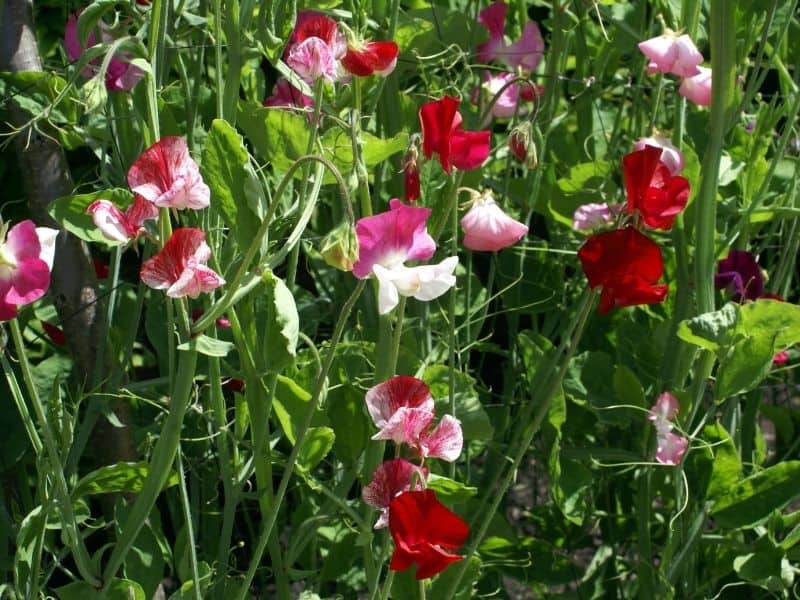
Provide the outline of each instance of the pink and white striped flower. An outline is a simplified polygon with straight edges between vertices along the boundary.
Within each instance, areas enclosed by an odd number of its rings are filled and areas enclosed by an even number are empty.
[[[160,252],[143,262],[140,272],[141,280],[150,288],[166,290],[166,295],[173,298],[188,296],[195,298],[202,292],[209,292],[225,284],[225,280],[205,264],[211,257],[210,247],[205,243],[205,232],[196,228],[180,228],[175,230]]]
[[[159,214],[158,208],[152,203],[146,200],[141,196],[135,195],[134,200],[127,208],[124,213],[111,202],[104,199],[96,200],[87,208],[87,212],[91,214],[95,224],[104,236],[109,240],[124,243],[134,240],[140,235],[145,233],[144,221],[157,219]]]
[[[179,209],[190,208],[196,210],[207,208],[210,203],[210,190],[203,181],[197,163],[191,158],[186,141],[181,137],[169,136],[163,138],[144,151],[131,166],[127,174],[128,184],[133,192],[140,195],[160,209],[164,207]]]
[[[25,220],[8,229],[6,225],[0,225],[0,301],[0,322],[17,317],[18,307],[31,303],[43,296],[49,287],[55,251],[55,243],[58,230],[44,227],[37,228],[32,220]]]

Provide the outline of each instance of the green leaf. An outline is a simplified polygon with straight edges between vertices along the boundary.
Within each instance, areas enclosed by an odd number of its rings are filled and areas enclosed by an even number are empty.
[[[309,428],[301,444],[297,459],[297,466],[301,471],[308,472],[318,465],[322,460],[330,451],[334,444],[335,436],[333,429],[324,427],[313,427]]]
[[[125,579],[114,579],[110,584],[108,590],[104,593],[90,584],[82,581],[72,583],[54,590],[60,600],[145,600],[144,592],[138,583]]]
[[[257,155],[264,160],[269,161],[277,170],[286,172],[297,159],[305,154],[308,148],[309,126],[305,116],[299,115],[283,110],[272,109],[258,105],[241,103],[237,122],[253,145]]]
[[[477,488],[449,478],[431,473],[427,482],[427,487],[435,491],[439,500],[448,505],[465,503],[469,498],[476,496],[478,492]]]
[[[58,105],[53,106],[52,102],[61,94],[68,85],[65,79],[51,72],[24,71],[18,72],[11,72],[5,71],[0,73],[0,93],[3,97],[12,99],[22,109],[34,116],[39,116],[47,110],[49,120],[55,123],[73,124],[78,121],[78,94],[74,86],[69,89]]]
[[[480,545],[479,552],[484,561],[498,566],[501,571],[517,579],[531,583],[535,582],[550,585],[559,585],[575,581],[576,575],[576,566],[564,555],[562,550],[555,547],[545,541],[528,537],[521,539],[507,539],[496,536],[489,536]]]
[[[52,202],[48,210],[49,214],[61,225],[67,230],[84,241],[98,243],[109,247],[118,246],[120,242],[110,240],[105,237],[95,225],[90,214],[85,211],[91,203],[98,199],[104,199],[110,201],[123,211],[133,200],[133,195],[129,190],[117,188],[101,191],[85,194],[61,197]]]
[[[113,9],[117,5],[117,0],[95,0],[82,10],[77,21],[77,33],[79,42],[81,47],[85,48],[89,46],[88,41],[89,34],[97,27],[100,20],[105,14]]]
[[[749,527],[768,517],[772,511],[779,510],[800,495],[800,461],[787,461],[768,468],[740,482],[717,501],[712,510],[712,514],[719,526],[727,528]]]
[[[273,0],[260,9],[266,11],[265,34],[264,44],[266,57],[273,63],[277,61],[281,55],[286,42],[289,38],[296,19],[296,0]]]
[[[298,426],[304,418],[311,398],[310,394],[291,379],[287,377],[279,375],[276,384],[276,389],[273,401],[273,408],[276,416],[288,440],[294,446],[296,439],[296,431]],[[316,427],[329,425],[323,412],[317,408],[311,425]]]
[[[386,160],[394,154],[405,151],[408,144],[408,134],[403,131],[389,139],[381,139],[367,132],[362,132],[359,137],[363,145],[362,153],[365,164],[368,169]],[[342,173],[346,173],[353,169],[353,154],[352,143],[349,131],[345,131],[340,128],[335,128],[327,130],[322,137],[322,141],[326,156],[337,166]]]
[[[611,178],[612,169],[616,170],[616,166],[609,162],[599,161],[576,164],[571,168],[568,175],[558,180],[556,189],[549,202],[549,210],[556,220],[572,229],[574,210],[585,203],[597,202],[599,197],[612,197],[613,185]]]
[[[446,595],[448,591],[455,579],[458,569],[454,568],[447,568],[440,574],[436,578],[426,596],[432,600],[468,600],[475,597],[475,586],[480,576],[481,566],[481,562],[479,558],[473,556],[466,560],[469,561],[463,576],[454,595]]]
[[[714,457],[710,481],[706,493],[706,498],[713,501],[717,501],[728,495],[730,491],[741,478],[742,467],[738,452],[730,436],[721,424],[713,424],[705,427],[703,431],[703,439],[713,446]]]
[[[455,392],[454,396],[456,409],[455,417],[461,421],[464,440],[487,440],[492,438],[493,428],[487,414],[480,401],[475,385],[475,380],[469,375],[460,371],[455,372]],[[436,402],[436,415],[449,414],[449,367],[442,365],[435,365],[426,368],[422,378],[429,387],[432,395]]]
[[[267,270],[261,277],[265,284],[267,309],[266,314],[266,328],[264,338],[264,354],[267,359],[267,366],[272,371],[280,371],[293,363],[296,357],[296,350],[299,337],[299,317],[294,297],[284,282],[271,271]]]
[[[211,209],[219,212],[225,223],[235,237],[240,247],[244,249],[249,247],[260,225],[260,219],[248,206],[246,200],[252,193],[247,187],[247,183],[254,176],[250,162],[250,157],[242,138],[234,128],[223,119],[215,119],[212,123],[209,133],[205,141],[202,156],[201,173],[212,194]]]
[[[741,579],[767,587],[779,592],[783,587],[781,580],[782,576],[782,563],[784,556],[783,551],[772,543],[765,535],[757,541],[753,548],[754,552],[738,556],[734,559],[733,564],[734,569]]]
[[[680,322],[677,333],[678,337],[687,342],[702,348],[716,352],[731,341],[732,331],[738,320],[740,306],[734,303],[728,303],[721,309],[713,312],[702,314],[696,317]]]
[[[110,465],[104,466],[86,475],[78,482],[72,493],[73,501],[88,495],[118,493],[126,493],[135,494],[140,492],[148,473],[148,462],[120,462]],[[172,472],[163,488],[166,489],[178,483],[178,475]]]
[[[46,522],[46,515],[41,506],[38,506],[23,518],[16,537],[16,544],[14,556],[14,580],[18,591],[23,594],[31,583],[31,579],[40,577],[40,572],[33,573],[34,552],[39,540],[44,534]],[[28,597],[27,592],[24,597]]]
[[[234,344],[229,342],[210,337],[204,334],[201,334],[177,346],[177,349],[184,351],[194,350],[203,355],[214,357],[225,357],[235,348]]]

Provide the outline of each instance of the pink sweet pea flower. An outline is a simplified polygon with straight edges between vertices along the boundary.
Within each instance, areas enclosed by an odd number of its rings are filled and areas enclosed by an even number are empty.
[[[374,526],[375,529],[386,528],[389,523],[389,505],[394,498],[401,493],[411,488],[412,481],[416,479],[415,490],[423,489],[423,485],[427,478],[427,469],[419,467],[401,458],[397,458],[382,463],[374,472],[371,483],[362,489],[362,498],[365,503],[381,510],[380,515]]]
[[[359,256],[352,269],[354,275],[362,279],[374,273],[379,282],[379,313],[386,314],[399,303],[399,295],[414,297],[420,300],[427,301],[437,298],[455,284],[455,278],[452,274],[458,262],[457,257],[451,257],[436,265],[408,267],[403,264],[406,260],[425,260],[431,257],[435,250],[435,243],[426,230],[425,222],[431,213],[430,209],[405,205],[397,199],[391,199],[389,211],[361,219],[355,224],[359,245]]]
[[[617,216],[623,209],[622,205],[611,206],[606,203],[589,203],[578,207],[575,211],[573,217],[573,229],[576,231],[590,231],[603,226],[613,223]]]
[[[498,206],[490,193],[480,194],[474,193],[469,211],[461,219],[460,223],[465,233],[463,243],[466,248],[477,251],[497,251],[517,243],[528,231],[528,227],[509,216]]]
[[[266,98],[263,103],[264,107],[285,108],[298,108],[303,109],[314,106],[314,99],[304,94],[290,83],[288,79],[282,77],[277,80],[272,91],[272,95]]]
[[[690,77],[699,74],[699,64],[703,62],[703,57],[687,34],[680,35],[666,28],[665,34],[649,39],[638,44],[639,49],[650,61],[647,68],[649,73],[661,72],[674,74],[679,77]]]
[[[333,82],[342,79],[342,68],[340,63],[347,51],[346,37],[339,31],[336,21],[321,13],[313,11],[299,11],[294,29],[284,52],[284,61],[307,82],[311,83],[320,78]]]
[[[195,298],[202,292],[209,292],[225,284],[224,279],[206,265],[211,255],[210,249],[205,240],[205,234],[202,230],[194,228],[180,228],[175,230],[161,251],[144,262],[140,272],[141,279],[146,285],[154,289],[165,289],[168,297],[177,298],[187,296]]]
[[[688,439],[671,432],[668,432],[662,435],[660,433],[657,437],[657,442],[656,461],[662,464],[673,466],[680,463],[688,447]]]
[[[434,401],[426,384],[413,376],[398,375],[374,386],[367,391],[365,398],[368,411],[375,425],[380,429],[386,428],[395,413],[402,408],[422,409],[432,413],[434,408]]]
[[[773,360],[773,365],[777,366],[781,366],[788,362],[789,358],[790,358],[788,352],[784,351],[780,351],[774,355]]]
[[[653,136],[641,138],[634,143],[634,151],[642,150],[647,146],[657,147],[662,149],[660,160],[669,170],[672,176],[680,174],[684,167],[685,161],[684,156],[677,147],[674,146],[669,139],[659,135],[653,135]]]
[[[696,104],[700,106],[708,106],[711,104],[712,84],[712,72],[710,68],[698,67],[700,72],[696,75],[684,78],[681,83],[678,90],[680,94]]]
[[[669,392],[663,392],[656,400],[654,404],[651,408],[648,415],[648,420],[651,420],[658,431],[669,431],[673,427],[668,422],[675,419],[679,411],[679,403],[676,397]]]
[[[464,131],[461,126],[463,119],[457,110],[461,100],[446,96],[441,99],[424,104],[419,111],[419,117],[423,138],[423,152],[426,158],[430,159],[434,152],[438,154],[440,164],[448,175],[454,167],[464,170],[471,170],[480,167],[489,155],[491,131]]]
[[[189,208],[197,210],[208,208],[210,201],[210,190],[203,181],[197,163],[191,158],[186,141],[181,137],[169,136],[163,138],[144,151],[131,166],[127,174],[128,184],[133,192],[142,196],[159,208],[165,207],[180,209]]]
[[[676,465],[680,463],[684,454],[688,447],[688,439],[672,432],[673,426],[672,422],[677,416],[679,409],[679,404],[677,398],[669,392],[664,392],[659,396],[649,412],[648,419],[652,421],[657,433],[656,440],[657,444],[656,461],[666,465]]]
[[[86,212],[90,213],[95,224],[104,236],[109,240],[124,243],[134,240],[146,231],[143,226],[145,221],[158,219],[159,210],[153,203],[149,202],[139,195],[135,195],[134,200],[124,213],[108,200],[99,199],[90,204]]]
[[[108,65],[105,77],[106,88],[110,91],[130,91],[144,76],[144,72],[125,60],[130,56],[127,52],[119,52],[120,58],[112,57]],[[80,45],[77,30],[77,22],[80,11],[69,16],[65,29],[64,46],[71,61],[77,61],[86,49]],[[89,66],[84,69],[83,75],[88,78],[94,77],[102,61],[101,57],[91,61]],[[106,33],[107,25],[100,20],[99,25],[103,42],[108,42],[113,40],[110,34]],[[93,32],[87,37],[87,47],[93,46],[98,42]]]
[[[473,104],[479,104],[482,94],[485,103],[490,102],[497,96],[496,100],[491,109],[490,116],[497,118],[510,118],[516,115],[522,115],[527,112],[527,108],[523,106],[517,107],[522,98],[521,87],[518,83],[507,84],[515,79],[515,75],[511,73],[501,73],[493,74],[484,70],[482,86],[473,89],[471,100]]]
[[[485,63],[495,60],[503,62],[512,69],[520,69],[530,72],[535,71],[541,61],[544,50],[544,42],[537,24],[531,20],[527,22],[518,41],[507,45],[504,33],[507,5],[499,0],[484,8],[479,14],[478,21],[486,27],[489,33],[489,41],[477,45],[477,61]]]
[[[0,226],[0,269],[0,321],[6,321],[15,318],[19,307],[33,302],[43,296],[49,287],[55,249],[55,241],[58,231],[50,228],[37,228],[32,220],[25,220],[7,230],[5,225]]]
[[[337,80],[337,63],[329,46],[319,38],[311,37],[292,47],[286,62],[306,83],[312,83],[321,78],[333,82]]]

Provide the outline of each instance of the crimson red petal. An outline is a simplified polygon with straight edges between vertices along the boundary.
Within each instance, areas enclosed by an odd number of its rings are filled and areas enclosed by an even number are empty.
[[[398,54],[398,47],[395,42],[387,41],[366,43],[362,48],[349,47],[341,62],[345,69],[352,74],[358,76],[367,76],[385,71],[391,68],[395,62]]]
[[[660,160],[662,149],[652,146],[646,146],[641,150],[630,153],[623,158],[623,174],[628,201],[627,208],[627,213],[633,213],[635,209],[640,209],[645,193],[650,186],[658,166],[662,164]]]
[[[423,138],[423,153],[429,160],[434,152],[438,153],[440,162],[446,173],[450,173],[449,151],[450,143],[450,137],[460,101],[450,96],[444,96],[442,99],[424,104],[419,111],[419,116]]]
[[[452,133],[450,139],[450,160],[453,166],[462,170],[471,170],[480,167],[487,158],[490,152],[490,140],[491,132],[487,130],[474,132],[470,131],[463,131],[459,130]]]

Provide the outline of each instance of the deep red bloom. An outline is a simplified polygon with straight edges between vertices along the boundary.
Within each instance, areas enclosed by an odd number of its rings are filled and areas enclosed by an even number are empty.
[[[57,346],[66,346],[66,338],[63,330],[56,326],[46,322],[42,320],[41,324],[44,331],[52,342]]]
[[[416,576],[418,580],[430,577],[444,570],[451,563],[459,560],[463,557],[446,551],[456,549],[466,541],[469,531],[466,522],[448,509],[438,501],[434,492],[430,489],[419,491],[407,491],[394,498],[389,505],[389,526],[395,545],[389,568],[395,571],[404,571],[413,564],[417,565]]]
[[[591,288],[602,287],[601,297],[598,312],[603,315],[616,307],[621,307],[662,302],[667,295],[667,285],[655,285],[663,273],[663,262],[661,252],[657,244],[632,227],[595,234],[588,238],[578,251],[578,256]]]
[[[108,278],[109,274],[109,265],[105,263],[97,257],[93,257],[93,266],[95,274],[98,279],[104,279]]]
[[[684,177],[672,176],[667,166],[660,159],[663,149],[645,145],[644,149],[630,153],[623,158],[623,172],[627,196],[627,212],[632,215],[636,210],[640,213],[645,224],[651,228],[667,230],[671,229],[675,218],[685,207],[689,196],[689,183]]]
[[[427,103],[420,108],[419,115],[423,137],[423,153],[429,160],[434,152],[438,154],[440,163],[445,172],[449,174],[453,166],[463,170],[471,170],[480,167],[489,155],[490,149],[490,131],[464,131],[461,126],[463,117],[457,111],[460,100],[446,96],[439,100]]]
[[[410,146],[404,157],[402,164],[404,177],[404,197],[407,202],[414,202],[421,197],[421,187],[419,170],[418,165],[418,150],[416,144]]]
[[[357,76],[368,76],[374,74],[386,76],[395,69],[399,49],[396,43],[391,41],[379,41],[377,42],[366,42],[356,46],[348,46],[347,52],[341,61],[342,66],[350,73]]]

